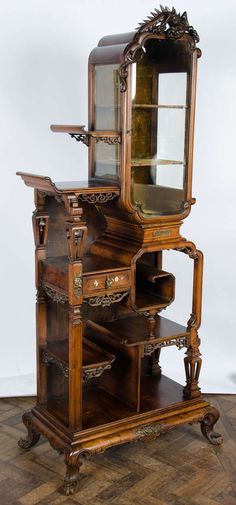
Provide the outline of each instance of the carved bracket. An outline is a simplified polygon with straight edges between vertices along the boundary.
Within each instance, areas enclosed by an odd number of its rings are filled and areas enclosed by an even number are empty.
[[[44,349],[41,352],[41,361],[42,363],[47,365],[52,364],[56,366],[59,371],[61,371],[65,378],[68,379],[69,375],[69,369],[67,365],[58,360]]]
[[[187,337],[178,337],[180,338],[172,339],[168,340],[163,342],[150,344],[146,344],[144,347],[144,355],[147,356],[151,355],[156,349],[158,349],[170,346],[176,345],[176,346],[179,350],[185,347],[187,347]]]
[[[94,306],[108,307],[112,304],[120,302],[123,298],[129,294],[129,290],[125,292],[119,293],[114,293],[109,295],[105,295],[94,297],[92,297],[86,300],[87,299],[83,300],[93,307]]]
[[[43,288],[43,290],[47,295],[49,297],[55,302],[57,303],[64,304],[68,302],[68,296],[48,286],[44,285]]]
[[[84,131],[84,133],[75,134],[71,133],[69,133],[70,137],[75,139],[76,141],[84,143],[87,147],[89,144],[89,135]],[[83,128],[82,126],[81,130],[84,130],[84,126]]]
[[[90,380],[94,378],[97,378],[101,376],[105,370],[111,369],[111,365],[109,364],[103,366],[99,366],[96,368],[90,369],[83,371],[83,382],[88,382],[86,381]]]

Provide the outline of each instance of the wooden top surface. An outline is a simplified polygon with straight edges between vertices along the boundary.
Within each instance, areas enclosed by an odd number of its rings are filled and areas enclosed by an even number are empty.
[[[109,271],[126,270],[130,270],[130,267],[121,263],[109,259],[101,256],[90,254],[92,255],[87,255],[83,256],[82,262],[83,268],[83,274],[94,274],[103,273]],[[49,257],[45,260],[41,261],[46,268],[53,268],[68,275],[68,256],[61,256],[59,257]]]
[[[46,176],[22,172],[17,172],[17,175],[21,176],[21,177],[27,186],[46,192],[51,193],[67,194],[72,193],[77,195],[81,194],[94,193],[106,193],[111,192],[119,195],[120,191],[120,188],[118,184],[114,182],[104,180],[100,180],[93,178],[87,180],[81,181],[64,181],[54,182],[50,177]]]

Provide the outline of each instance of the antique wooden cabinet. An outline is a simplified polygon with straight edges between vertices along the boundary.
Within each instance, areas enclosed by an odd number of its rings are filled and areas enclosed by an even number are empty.
[[[193,141],[197,62],[202,52],[195,46],[199,39],[198,34],[188,22],[187,15],[161,7],[140,24],[135,32],[103,37],[89,56],[89,103],[88,126],[52,125],[52,131],[66,133],[88,147],[89,178],[82,182],[54,182],[48,177],[19,172],[26,185],[34,188],[36,209],[33,214],[35,245],[37,304],[37,403],[33,409],[22,416],[28,432],[27,439],[18,441],[21,448],[28,448],[37,442],[42,433],[54,448],[64,454],[66,466],[64,494],[74,493],[78,485],[81,456],[99,453],[114,445],[155,437],[177,425],[199,421],[204,435],[212,444],[219,444],[222,437],[212,429],[220,414],[202,398],[198,382],[201,365],[198,331],[201,320],[201,302],[203,255],[194,244],[180,235],[182,220],[187,217],[193,203],[192,184]],[[185,326],[162,316],[162,311],[175,300],[175,276],[162,268],[162,255],[167,250],[183,253],[193,261],[192,312]],[[159,363],[161,348],[166,354],[170,345],[186,349],[184,361],[186,380],[184,387],[163,374]]]

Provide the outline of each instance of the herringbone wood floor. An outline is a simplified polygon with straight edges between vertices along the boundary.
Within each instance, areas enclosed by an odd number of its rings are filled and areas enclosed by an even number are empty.
[[[69,498],[62,495],[60,489],[65,469],[62,457],[57,454],[44,439],[28,451],[21,450],[17,445],[18,438],[25,432],[21,420],[21,414],[32,406],[35,400],[31,398],[1,399],[0,404],[0,505],[79,505],[130,505],[236,505],[236,395],[219,395],[211,397],[211,402],[221,410],[221,418],[217,426],[224,438],[224,444],[220,448],[209,445],[202,436],[198,425],[179,427],[151,442],[141,442],[112,449],[91,459],[82,469],[81,489],[75,496]]]

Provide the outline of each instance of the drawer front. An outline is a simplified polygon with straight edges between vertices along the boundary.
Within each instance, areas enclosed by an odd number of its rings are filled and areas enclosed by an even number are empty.
[[[106,293],[116,291],[122,290],[130,287],[131,277],[130,271],[115,271],[105,274],[91,275],[83,277],[83,296],[91,296],[91,294],[97,293],[101,291]]]

